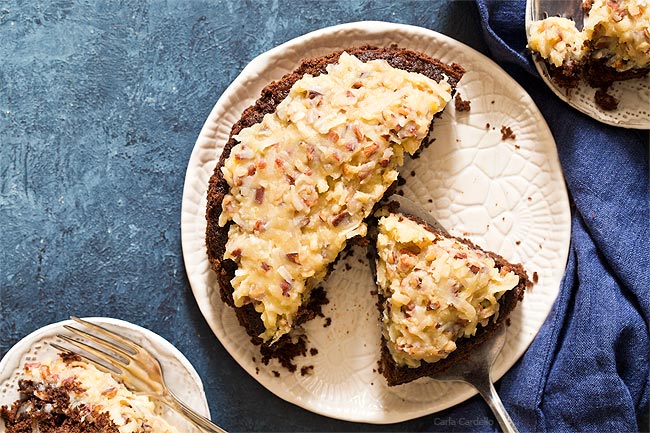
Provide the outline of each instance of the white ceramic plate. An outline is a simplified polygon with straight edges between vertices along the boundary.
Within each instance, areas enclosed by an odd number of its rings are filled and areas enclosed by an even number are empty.
[[[617,109],[609,111],[601,109],[595,102],[595,93],[597,89],[591,87],[582,80],[577,88],[568,91],[559,87],[553,82],[545,63],[540,59],[536,59],[535,66],[542,79],[559,98],[578,110],[603,123],[626,128],[641,129],[650,129],[650,81],[648,77],[616,82],[609,88],[608,93],[620,100]],[[527,0],[525,23],[527,37],[532,22],[550,16],[562,16],[573,19],[577,22],[578,28],[582,29],[582,13],[580,8],[581,0],[562,1],[552,0]]]
[[[426,378],[390,389],[377,371],[380,335],[373,281],[363,251],[357,249],[353,255],[339,262],[325,285],[330,302],[323,310],[332,320],[329,327],[319,318],[304,325],[310,344],[319,354],[298,359],[299,366],[314,366],[312,374],[290,373],[275,364],[261,365],[259,353],[238,323],[232,310],[220,301],[215,274],[209,268],[205,245],[205,213],[207,184],[233,123],[258,96],[263,86],[295,68],[301,59],[324,54],[337,49],[368,43],[385,47],[392,43],[427,53],[446,62],[458,62],[468,70],[458,87],[463,99],[472,100],[470,113],[457,113],[452,102],[434,125],[434,143],[402,170],[407,183],[401,187],[409,198],[421,202],[454,234],[460,234],[516,262],[521,261],[531,274],[536,273],[540,280],[513,315],[506,344],[495,365],[494,378],[500,378],[525,351],[543,323],[557,295],[566,263],[570,230],[569,204],[554,141],[542,116],[524,90],[491,60],[461,43],[433,31],[411,26],[378,22],[359,22],[322,29],[285,43],[255,58],[223,93],[210,114],[198,138],[187,168],[182,207],[182,242],[185,264],[192,289],[203,315],[222,344],[247,372],[275,395],[311,411],[331,417],[358,422],[393,423],[436,412],[456,404],[476,394],[472,388],[461,383],[439,382]],[[503,141],[500,130],[503,125],[511,128],[517,139]]]
[[[131,339],[154,353],[161,362],[164,370],[165,377],[171,390],[186,404],[204,416],[209,417],[209,409],[201,380],[197,373],[189,362],[173,345],[158,335],[146,329],[124,321],[110,318],[97,318],[85,319],[91,322],[99,324],[110,330],[114,330]],[[63,346],[70,346],[62,340],[58,338],[57,334],[73,335],[62,326],[65,325],[75,325],[74,321],[68,320],[46,326],[35,331],[21,340],[9,350],[0,362],[0,405],[9,405],[19,397],[18,390],[18,381],[23,377],[22,366],[27,362],[31,362],[56,356],[58,351],[47,343],[53,342]],[[178,427],[180,431],[195,432],[199,431],[190,425],[179,415],[164,407],[156,408],[162,416],[173,425]],[[4,431],[4,422],[0,419],[0,430]]]

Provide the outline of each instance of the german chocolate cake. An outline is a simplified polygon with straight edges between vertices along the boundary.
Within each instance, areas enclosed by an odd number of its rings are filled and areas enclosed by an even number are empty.
[[[222,300],[235,309],[240,323],[257,344],[278,346],[278,341],[288,338],[297,325],[315,316],[311,306],[313,289],[330,273],[332,265],[351,239],[365,236],[367,228],[365,220],[396,179],[406,154],[413,155],[427,139],[434,117],[444,109],[464,71],[459,65],[447,65],[424,54],[396,47],[378,48],[364,45],[305,60],[295,71],[268,85],[254,105],[245,110],[241,118],[234,126],[209,183],[207,210],[207,247],[210,264],[217,274]]]

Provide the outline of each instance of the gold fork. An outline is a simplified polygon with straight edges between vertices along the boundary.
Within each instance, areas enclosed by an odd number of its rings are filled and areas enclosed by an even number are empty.
[[[76,347],[75,351],[53,343],[49,344],[58,350],[75,353],[120,380],[132,391],[147,395],[172,408],[201,430],[206,432],[223,433],[227,432],[190,408],[175,396],[165,383],[162,367],[158,359],[143,347],[131,340],[103,327],[72,316],[72,320],[92,330],[95,334],[67,325],[63,325],[67,330],[85,339],[96,343],[97,347],[61,334],[57,337]],[[94,357],[104,362],[96,361]]]

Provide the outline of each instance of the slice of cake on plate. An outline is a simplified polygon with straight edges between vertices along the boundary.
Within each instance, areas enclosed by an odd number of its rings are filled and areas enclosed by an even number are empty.
[[[375,241],[371,246],[375,259],[382,336],[381,371],[391,386],[405,383],[446,370],[450,365],[460,362],[471,353],[474,347],[489,338],[494,331],[500,327],[523,296],[529,279],[521,264],[511,264],[497,254],[483,250],[468,240],[451,236],[414,216],[389,207],[381,208],[376,225]]]
[[[20,398],[11,405],[0,408],[0,415],[5,421],[6,433],[30,433],[34,432],[49,433],[83,432],[90,433],[179,433],[177,429],[173,427],[155,411],[155,404],[146,396],[134,394],[109,374],[101,371],[76,355],[60,354],[58,358],[24,364],[24,378],[19,381]]]
[[[606,106],[604,101],[612,102],[610,98],[604,97],[606,89],[614,82],[647,76],[650,69],[650,4],[644,0],[583,0],[585,15],[583,29],[579,30],[574,22],[567,18],[555,16],[532,22],[529,31],[528,46],[530,50],[539,54],[549,67],[549,72],[554,82],[561,87],[569,88],[576,87],[583,78],[591,87],[603,89],[596,96],[596,101],[603,109],[614,109],[616,104]]]

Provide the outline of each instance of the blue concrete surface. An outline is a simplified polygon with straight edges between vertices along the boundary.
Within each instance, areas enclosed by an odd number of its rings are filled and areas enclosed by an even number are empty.
[[[475,5],[468,1],[439,1],[390,2],[380,1],[206,1],[34,2],[0,1],[0,267],[0,356],[21,338],[41,326],[65,319],[70,315],[116,317],[143,326],[165,337],[187,356],[203,379],[214,420],[230,431],[418,431],[434,425],[432,416],[387,426],[347,423],[313,414],[283,401],[268,392],[235,363],[206,325],[193,297],[184,271],[180,239],[180,208],[185,169],[199,130],[221,93],[251,59],[278,44],[318,28],[351,21],[378,20],[412,24],[440,31],[485,53]]]

